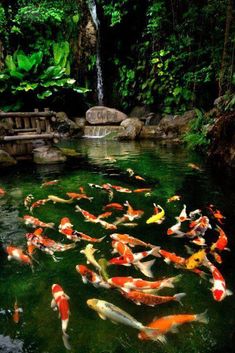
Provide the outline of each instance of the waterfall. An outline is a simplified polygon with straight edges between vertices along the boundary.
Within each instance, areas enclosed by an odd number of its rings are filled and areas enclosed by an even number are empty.
[[[103,75],[102,71],[101,60],[101,53],[100,32],[100,23],[97,14],[97,9],[95,0],[87,0],[89,10],[93,21],[96,28],[97,33],[96,54],[96,59],[97,79],[97,90],[98,104],[103,106],[104,94]]]
[[[109,135],[112,131],[108,131],[109,129],[105,126],[87,126],[85,127],[84,136],[82,137],[87,138],[103,138]]]

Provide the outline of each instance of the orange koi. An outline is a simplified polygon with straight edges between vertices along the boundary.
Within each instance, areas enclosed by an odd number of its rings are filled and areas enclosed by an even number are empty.
[[[5,195],[6,192],[5,191],[3,188],[0,188],[0,195],[1,197]]]
[[[8,255],[8,260],[14,259],[25,264],[32,266],[32,262],[29,256],[25,254],[24,253],[22,249],[14,246],[7,246],[6,251]]]
[[[127,208],[127,213],[123,216],[125,217],[130,221],[134,221],[132,220],[137,219],[141,217],[144,213],[144,211],[140,210],[134,210],[133,208],[127,200],[124,204],[128,209]]]
[[[176,294],[173,296],[161,296],[140,292],[142,291],[132,291],[128,292],[124,291],[121,291],[121,294],[132,301],[136,304],[139,305],[144,304],[150,306],[154,306],[166,303],[172,301],[176,301],[180,302],[182,298],[187,294],[185,293],[180,293]]]
[[[211,250],[212,252],[216,250],[216,249],[221,251],[225,250],[229,250],[230,249],[226,248],[228,241],[227,237],[225,233],[222,229],[222,228],[217,225],[216,227],[216,231],[219,232],[219,236],[216,242],[211,245]]]
[[[150,340],[159,341],[163,343],[167,343],[166,342],[165,334],[169,332],[176,332],[176,328],[181,325],[187,323],[195,322],[196,321],[207,324],[208,323],[208,319],[206,315],[206,312],[205,312],[201,314],[186,314],[172,315],[163,317],[156,319],[154,319],[151,323],[146,326],[149,328],[153,328],[157,330],[155,331],[150,332],[142,331],[138,334],[138,338],[142,340]]]
[[[204,170],[199,166],[193,163],[188,163],[188,167],[189,167],[195,170],[202,171]]]
[[[167,203],[174,202],[175,201],[179,201],[181,198],[181,196],[177,195],[175,195],[167,199]]]
[[[137,189],[133,190],[133,192],[138,193],[147,192],[145,193],[150,192],[151,192],[151,188],[139,188],[141,189]]]
[[[132,247],[136,246],[153,247],[155,246],[148,243],[144,242],[141,240],[137,238],[131,236],[127,234],[114,233],[109,236],[113,239],[113,240],[121,242],[125,244],[130,244],[128,245]]]
[[[84,217],[88,222],[97,223],[102,224],[100,225],[106,229],[113,230],[117,229],[116,225],[109,223],[101,219],[100,219],[99,215],[98,217],[92,214],[87,211],[82,209],[80,206],[76,205],[75,208],[76,208],[75,212],[81,212]]]
[[[69,198],[70,198],[78,200],[83,199],[88,199],[89,201],[93,200],[93,197],[89,197],[85,194],[79,193],[68,192],[65,194],[69,196]]]
[[[208,208],[211,213],[216,220],[221,224],[223,224],[224,219],[225,221],[225,216],[223,216],[221,212],[219,211],[221,210],[216,209],[214,205],[209,205]]]
[[[20,313],[19,315],[20,311],[20,308],[18,306],[17,301],[16,299],[14,306],[14,312],[12,317],[14,322],[17,324],[19,323],[20,319]]]
[[[118,210],[122,210],[124,209],[122,205],[118,203],[111,203],[106,205],[102,208],[105,210],[113,209]]]
[[[53,181],[48,181],[41,184],[41,188],[50,186],[57,185],[59,182],[59,180],[51,180]]]

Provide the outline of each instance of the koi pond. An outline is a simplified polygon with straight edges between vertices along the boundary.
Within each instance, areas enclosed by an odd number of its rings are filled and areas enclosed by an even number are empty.
[[[229,251],[218,252],[223,260],[219,265],[210,253],[208,257],[224,278],[228,289],[234,292],[235,254],[234,228],[235,210],[235,193],[232,177],[222,175],[214,168],[204,164],[200,156],[177,145],[162,145],[148,141],[144,142],[118,143],[114,141],[89,139],[76,142],[63,143],[62,147],[78,151],[80,155],[64,165],[36,166],[23,164],[0,175],[0,187],[6,191],[0,198],[1,279],[0,290],[0,352],[9,353],[60,353],[66,351],[62,337],[61,322],[56,311],[51,310],[52,291],[50,287],[57,282],[69,297],[70,314],[67,332],[72,353],[206,353],[234,352],[235,328],[235,304],[234,295],[227,296],[221,301],[214,300],[212,290],[211,273],[207,267],[201,265],[200,269],[207,274],[204,278],[193,272],[165,262],[163,256],[155,257],[149,255],[145,261],[156,259],[152,267],[154,278],[145,277],[135,266],[111,265],[107,267],[108,277],[130,276],[147,280],[154,280],[181,275],[178,281],[174,283],[174,288],[163,288],[156,294],[164,296],[172,296],[178,293],[186,293],[181,302],[173,301],[156,306],[138,305],[124,297],[117,289],[96,288],[90,283],[83,283],[81,275],[75,270],[76,264],[84,264],[97,273],[97,269],[91,264],[87,265],[86,258],[81,251],[89,242],[81,240],[75,243],[75,247],[62,252],[55,252],[56,262],[51,255],[35,249],[32,256],[33,268],[14,259],[8,260],[6,250],[9,245],[21,247],[27,255],[27,242],[24,234],[35,232],[33,228],[24,224],[23,215],[30,215],[44,222],[56,224],[54,229],[46,228],[42,234],[64,245],[73,243],[57,230],[62,217],[68,217],[73,225],[73,229],[95,238],[105,237],[102,242],[92,244],[98,250],[93,254],[96,260],[103,258],[109,260],[119,254],[112,254],[112,239],[108,236],[113,233],[124,233],[160,247],[185,258],[189,257],[187,245],[194,254],[202,247],[191,242],[190,238],[167,235],[167,230],[175,224],[184,204],[187,206],[187,213],[201,208],[203,215],[208,217],[211,227],[206,231],[204,236],[207,249],[217,240],[219,234],[216,230],[216,225],[220,226],[227,236]],[[102,319],[87,304],[87,300],[94,298],[108,301],[128,313],[145,326],[157,318],[170,315],[185,314],[199,314],[207,311],[208,323],[193,322],[180,325],[177,332],[169,332],[165,335],[166,343],[138,339],[138,329]],[[81,212],[75,212],[76,205],[97,216],[105,212],[103,207],[110,203],[118,203],[122,205],[127,201],[136,210],[144,211],[142,217],[118,224],[116,230],[105,229],[100,223],[86,222]],[[65,199],[70,199],[66,193],[82,193],[94,199],[74,199],[72,203],[50,202],[33,209],[33,213],[26,209],[24,202],[27,195],[32,194],[34,202],[52,195]],[[144,188],[152,188],[149,192],[120,193],[114,187],[112,201],[109,193],[102,189],[89,187],[89,183],[98,185],[109,184],[134,190]],[[154,223],[146,224],[146,220],[154,214],[153,202],[165,210],[165,220],[160,224]],[[123,211],[113,209],[106,222],[113,223],[126,212],[127,207],[123,206]],[[226,218],[219,224],[208,207],[212,203]],[[15,301],[20,309],[18,324],[14,318],[14,309]],[[166,202],[173,195],[178,195],[182,198],[178,201]],[[148,249],[139,246],[131,249],[134,253]],[[51,180],[60,180],[53,184],[41,185]]]

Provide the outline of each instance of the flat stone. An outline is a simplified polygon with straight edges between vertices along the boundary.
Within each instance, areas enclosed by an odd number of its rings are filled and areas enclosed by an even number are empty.
[[[114,124],[118,124],[120,123],[127,118],[127,115],[118,110],[114,109],[115,108],[110,108],[103,106],[97,106],[90,108],[86,113],[86,121],[90,124],[95,125]]]
[[[40,147],[33,150],[33,159],[36,164],[56,164],[65,162],[67,159],[67,158],[62,152],[59,148],[55,147],[47,146],[42,146],[44,147]]]

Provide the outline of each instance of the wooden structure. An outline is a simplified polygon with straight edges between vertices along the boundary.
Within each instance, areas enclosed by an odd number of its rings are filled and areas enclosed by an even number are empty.
[[[40,112],[36,109],[32,112],[8,112],[8,113],[0,111],[0,125],[2,126],[2,130],[0,133],[0,148],[6,150],[10,155],[15,156],[19,156],[31,154],[35,144],[36,140],[58,140],[59,136],[58,132],[54,131],[53,124],[56,120],[56,112],[50,111],[46,108],[44,111]]]

